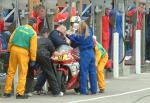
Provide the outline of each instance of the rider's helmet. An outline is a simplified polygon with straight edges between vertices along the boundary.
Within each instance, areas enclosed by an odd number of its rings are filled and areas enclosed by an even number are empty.
[[[73,16],[70,18],[70,22],[74,23],[78,23],[82,20],[81,19],[79,16]]]

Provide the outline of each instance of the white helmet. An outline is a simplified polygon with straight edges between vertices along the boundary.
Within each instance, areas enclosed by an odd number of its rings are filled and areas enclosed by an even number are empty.
[[[78,16],[73,16],[70,18],[70,22],[77,23],[79,23],[81,20],[82,19]]]

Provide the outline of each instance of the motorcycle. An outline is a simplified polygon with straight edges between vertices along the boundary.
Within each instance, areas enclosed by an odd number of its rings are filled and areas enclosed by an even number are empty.
[[[60,87],[62,91],[62,92],[66,92],[66,90],[74,89],[76,93],[77,92],[78,94],[79,90],[79,77],[78,79],[79,75],[79,60],[78,51],[75,49],[71,49],[73,50],[70,50],[66,52],[59,56],[54,57],[54,59],[52,59],[54,64],[56,65],[56,69],[58,74],[58,80]]]

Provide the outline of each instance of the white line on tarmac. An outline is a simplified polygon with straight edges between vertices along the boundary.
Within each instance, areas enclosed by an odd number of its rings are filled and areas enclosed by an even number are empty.
[[[101,99],[115,97],[125,95],[135,93],[144,91],[149,90],[150,90],[150,88],[145,88],[143,89],[137,90],[128,92],[124,92],[124,93],[117,94],[105,96],[94,98],[86,99],[74,101],[68,102],[66,103],[78,103],[83,102],[96,100]]]

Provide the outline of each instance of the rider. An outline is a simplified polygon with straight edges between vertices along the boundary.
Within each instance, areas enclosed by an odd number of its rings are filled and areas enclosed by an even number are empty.
[[[66,27],[64,25],[60,25],[55,29],[57,30],[54,30],[50,33],[48,37],[53,43],[55,47],[58,51],[62,51],[62,50],[66,51],[71,49],[70,45],[69,47],[69,42],[67,42],[67,39],[65,35],[66,33]]]

